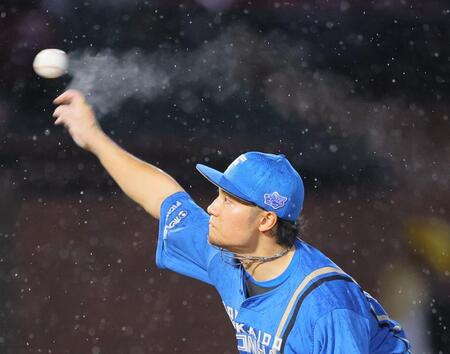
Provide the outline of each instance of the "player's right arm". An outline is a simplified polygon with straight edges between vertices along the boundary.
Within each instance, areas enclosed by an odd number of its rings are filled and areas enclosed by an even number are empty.
[[[101,129],[92,110],[81,93],[75,90],[68,90],[54,100],[54,103],[58,105],[53,115],[56,119],[55,125],[65,125],[76,144],[85,149],[90,151],[98,157],[102,165],[125,193],[132,199],[143,207],[152,216],[159,219],[160,215],[160,206],[167,197],[183,189],[173,178],[158,168],[135,157],[114,143]]]

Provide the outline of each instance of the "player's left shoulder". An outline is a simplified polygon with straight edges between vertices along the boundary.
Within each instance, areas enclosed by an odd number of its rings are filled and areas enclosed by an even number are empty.
[[[296,248],[300,255],[299,270],[294,287],[302,289],[300,299],[302,302],[300,311],[308,318],[313,320],[331,311],[338,309],[347,309],[363,316],[368,316],[367,307],[367,302],[363,292],[360,287],[353,279],[350,275],[345,272],[328,257],[315,247],[304,241],[298,240],[296,243]]]
[[[347,310],[366,318],[369,318],[370,314],[368,311],[367,302],[363,292],[358,284],[355,283],[352,278],[344,273],[339,276],[325,278],[323,282],[311,291],[304,301],[304,306],[306,313],[307,311],[312,318],[319,318],[335,310]]]

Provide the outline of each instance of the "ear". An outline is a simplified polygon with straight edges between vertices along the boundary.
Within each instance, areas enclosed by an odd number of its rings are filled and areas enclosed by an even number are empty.
[[[273,212],[264,212],[261,217],[259,225],[259,231],[262,232],[266,232],[271,230],[276,224],[278,219],[277,215]]]

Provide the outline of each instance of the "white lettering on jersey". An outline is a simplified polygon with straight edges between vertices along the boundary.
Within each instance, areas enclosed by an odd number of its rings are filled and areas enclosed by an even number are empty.
[[[163,237],[165,241],[166,240],[168,235],[168,231],[178,225],[189,213],[187,210],[181,210],[169,224],[165,225],[163,233]]]
[[[253,328],[251,326],[248,331],[248,333],[254,337],[256,336]]]
[[[188,211],[186,210],[181,210],[169,224],[168,223],[166,227],[167,229],[171,229],[173,228],[177,225],[188,215]]]
[[[234,327],[236,332],[237,346],[239,351],[254,354],[276,354],[281,350],[282,338],[272,336],[272,334],[255,329],[250,326],[246,329],[244,323],[235,322],[238,314],[238,311],[231,307],[224,304],[227,313]]]
[[[277,350],[275,351],[280,351],[281,349],[282,342],[282,338],[278,337],[276,337],[274,342],[273,349]]]
[[[264,333],[263,336],[262,344],[265,346],[268,346],[271,340],[271,335],[267,333]]]
[[[236,331],[236,333],[245,333],[243,326],[243,324],[241,323],[237,323],[233,321],[234,322],[234,326]]]
[[[182,203],[181,202],[177,200],[175,203],[170,206],[166,214],[166,221],[167,221],[169,217],[176,209],[182,205]]]
[[[244,335],[242,335],[236,334],[237,344],[238,349],[241,353],[242,351],[246,352],[247,350],[248,345],[247,344],[247,337]]]

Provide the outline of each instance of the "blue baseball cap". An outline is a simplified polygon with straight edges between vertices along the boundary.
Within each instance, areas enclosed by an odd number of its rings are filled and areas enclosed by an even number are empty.
[[[212,183],[222,189],[226,192],[242,200],[258,206],[265,210],[274,212],[279,218],[290,221],[297,221],[303,206],[304,196],[304,185],[301,177],[288,161],[285,156],[259,152],[248,152],[241,155],[233,161],[223,173],[205,165],[201,164],[196,165],[197,170]]]

